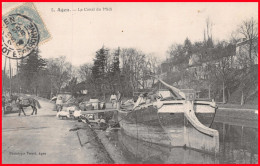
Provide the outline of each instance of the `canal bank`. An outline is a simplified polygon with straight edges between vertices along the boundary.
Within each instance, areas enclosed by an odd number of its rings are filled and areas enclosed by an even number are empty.
[[[252,106],[248,108],[249,107],[244,108],[240,108],[239,105],[219,105],[218,109],[217,109],[215,117],[214,122],[221,122],[225,124],[237,125],[238,126],[251,127],[253,128],[258,127],[258,109],[256,109],[256,106]]]
[[[7,164],[82,164],[86,163],[90,164],[105,163],[115,163],[110,157],[106,150],[98,140],[92,138],[95,138],[95,133],[90,131],[88,126],[74,120],[61,120],[56,118],[56,111],[53,111],[53,104],[47,101],[39,99],[42,108],[38,110],[38,115],[26,116],[23,115],[19,117],[17,113],[4,115],[2,118],[2,163]],[[75,128],[83,128],[84,133],[80,133],[82,141],[87,140],[91,140],[89,144],[84,145],[84,147],[81,146]],[[29,115],[33,110],[29,108],[24,111]]]
[[[75,120],[60,120],[55,117],[56,112],[52,111],[53,105],[46,100],[39,99],[42,107],[38,112],[38,116],[24,116],[18,117],[16,113],[3,116],[3,142],[2,147],[3,159],[3,163],[95,163],[167,163],[258,163],[258,114],[248,110],[228,110],[220,108],[217,112],[215,121],[211,127],[218,130],[220,134],[220,151],[221,156],[217,157],[188,149],[180,148],[168,148],[142,141],[128,136],[120,130],[104,131],[98,130],[94,130],[85,123],[79,122]],[[28,108],[25,113],[30,113],[32,109]]]

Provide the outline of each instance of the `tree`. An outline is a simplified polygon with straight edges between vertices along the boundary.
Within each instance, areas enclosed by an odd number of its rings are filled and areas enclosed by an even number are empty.
[[[170,56],[169,63],[173,70],[168,71],[166,80],[167,79],[168,80],[171,78],[174,83],[181,83],[182,86],[184,86],[185,82],[187,82],[186,76],[187,77],[188,77],[187,68],[189,64],[189,60],[191,57],[193,53],[193,46],[191,42],[188,38],[186,38],[183,44],[174,44],[170,46],[167,52]],[[173,75],[173,73],[175,77],[174,78],[170,75]]]
[[[234,41],[239,41],[238,37],[239,38],[243,38],[243,40],[241,43],[237,42],[239,44],[240,44],[236,57],[237,57],[237,64],[239,65],[239,69],[237,69],[241,72],[238,74],[238,78],[240,83],[238,89],[241,90],[241,105],[243,105],[247,98],[251,96],[251,91],[254,95],[254,93],[258,92],[258,86],[255,86],[257,81],[255,80],[256,66],[254,63],[258,60],[258,21],[253,18],[250,18],[250,19],[242,21],[233,37],[235,37]]]
[[[119,66],[120,62],[119,58],[120,56],[120,51],[121,51],[119,47],[117,48],[119,49],[114,50],[113,54],[112,55],[112,60],[110,65],[108,61],[108,67],[109,65],[110,69],[107,74],[107,75],[109,82],[108,81],[109,85],[111,91],[114,92],[117,90],[122,90],[122,86],[120,76],[120,64]]]
[[[121,53],[122,65],[122,75],[124,75],[124,79],[122,83],[123,84],[128,86],[124,86],[125,90],[127,88],[133,92],[140,88],[145,88],[144,79],[145,71],[147,66],[147,62],[146,55],[139,51],[134,48],[124,48]]]
[[[50,79],[51,85],[51,89],[52,87],[51,93],[55,92],[58,93],[60,92],[62,87],[65,87],[71,78],[72,68],[72,64],[66,61],[66,57],[62,56],[61,57],[52,59],[53,58],[48,59],[47,61],[47,65],[50,77],[52,78]]]
[[[84,64],[80,66],[78,72],[80,77],[80,81],[81,81],[77,87],[79,91],[86,90],[88,91],[88,94],[92,94],[92,96],[95,92],[95,87],[96,87],[94,79],[92,76],[92,68],[93,68],[92,64],[90,64],[86,63],[88,64]]]
[[[115,74],[116,73],[120,73],[120,68],[119,64],[120,64],[119,58],[120,54],[120,49],[119,46],[117,50],[115,50],[113,58],[112,69],[111,67],[111,72]]]
[[[92,72],[92,68],[93,66],[91,64],[87,63],[82,65],[81,65],[78,70],[79,75],[80,77],[80,81],[85,81],[90,79],[91,77]]]
[[[147,58],[147,65],[148,71],[149,73],[147,74],[152,75],[150,74],[154,75],[158,75],[160,74],[159,61],[160,60],[156,59],[158,58],[152,55],[148,55]],[[154,77],[150,78],[152,79],[152,86],[155,82],[155,78]]]
[[[4,70],[2,70],[2,81],[3,89],[3,93],[6,93],[8,85],[10,84],[10,79]]]
[[[105,97],[107,87],[106,89],[106,85],[107,80],[106,77],[106,73],[110,70],[107,64],[108,64],[107,62],[109,54],[109,49],[108,49],[103,46],[103,47],[96,52],[96,56],[94,60],[94,64],[92,68],[92,75],[95,87],[96,95],[103,93],[104,97]]]
[[[241,69],[239,71],[238,77],[240,77],[240,83],[238,88],[241,92],[241,100],[240,104],[242,105],[246,102],[247,102],[250,97],[254,95],[258,96],[258,66],[252,66],[252,67]]]
[[[190,56],[191,56],[193,47],[191,42],[187,37],[184,42],[183,51],[184,49],[185,54],[187,57],[186,56],[187,60],[186,58],[187,61]]]
[[[213,41],[213,37],[212,30],[213,24],[210,18],[208,17],[205,22],[206,22],[206,30],[204,30],[204,43],[207,48],[211,48],[214,47]]]
[[[235,83],[233,82],[234,76],[234,70],[231,65],[232,65],[231,60],[233,54],[234,56],[235,51],[235,47],[233,45],[229,44],[227,46],[226,42],[220,42],[214,47],[216,48],[211,49],[211,53],[212,61],[210,69],[210,75],[215,77],[215,81],[214,79],[211,80],[213,84],[217,87],[221,87],[221,83],[222,85],[222,93],[223,97],[222,98],[224,103],[227,102],[230,97],[232,87]]]
[[[40,96],[45,98],[49,98],[53,97],[51,95],[51,78],[49,74],[48,70],[43,70],[39,72],[37,80],[38,89],[37,92],[39,95]]]
[[[185,52],[183,48],[183,45],[179,44],[173,44],[168,48],[167,53],[167,55],[168,53],[170,58],[169,59],[171,63],[176,64],[183,64],[185,60]]]
[[[248,40],[247,44],[248,48],[247,49],[250,60],[252,61],[252,52],[256,50],[254,49],[258,49],[258,46],[257,46],[255,41],[258,41],[258,22],[253,18],[252,18],[248,20],[244,20],[239,26],[237,31],[241,36],[247,40]],[[257,53],[256,55],[258,55]]]
[[[64,90],[68,91],[74,96],[78,95],[77,94],[78,91],[79,93],[79,89],[77,89],[77,78],[76,77],[72,77],[72,78],[68,83],[64,89]]]
[[[22,60],[19,66],[19,74],[21,79],[22,89],[32,92],[33,90],[37,95],[37,91],[39,86],[37,79],[38,81],[40,71],[46,70],[46,62],[44,59],[43,60],[39,54],[40,53],[38,49],[37,49],[33,51],[27,57],[27,58]]]
[[[107,57],[109,50],[107,49],[104,46],[96,52],[96,56],[94,60],[94,66],[92,68],[92,73],[94,78],[97,79],[103,79],[105,75],[105,71],[106,67]]]

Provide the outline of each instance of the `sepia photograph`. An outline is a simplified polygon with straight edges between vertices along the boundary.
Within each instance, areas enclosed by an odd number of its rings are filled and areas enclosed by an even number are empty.
[[[258,164],[258,2],[253,2],[54,2],[2,2],[2,164]]]

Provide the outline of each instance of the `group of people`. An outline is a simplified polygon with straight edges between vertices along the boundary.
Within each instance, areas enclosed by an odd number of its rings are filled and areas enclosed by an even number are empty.
[[[111,98],[110,96],[110,101],[112,104],[112,108],[116,108],[120,107],[121,99],[121,94],[118,90],[117,93],[112,93]]]
[[[153,91],[149,93],[141,93],[137,99],[135,100],[133,99],[126,101],[130,103],[135,103],[135,105],[138,105],[146,103],[146,104],[149,103],[156,101],[157,97],[158,99],[157,93],[156,95],[154,91]],[[121,103],[121,94],[119,91],[116,93],[112,93],[111,98],[110,96],[110,101],[112,104],[112,108],[119,108]]]

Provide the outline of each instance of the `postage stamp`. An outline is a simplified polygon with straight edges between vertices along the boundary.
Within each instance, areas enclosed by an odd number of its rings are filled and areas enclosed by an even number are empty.
[[[32,3],[24,3],[24,4],[12,10],[2,17],[2,26],[3,24],[2,33],[2,55],[6,56],[12,59],[18,59],[23,58],[30,54],[34,49],[38,47],[38,45],[43,43],[50,39],[51,36],[46,27],[40,15],[35,7]]]
[[[38,29],[31,19],[26,16],[19,14],[11,14],[4,18],[3,17],[2,44],[2,54],[9,57],[13,59],[20,58],[24,57],[30,54],[38,45],[40,38],[39,30]]]

